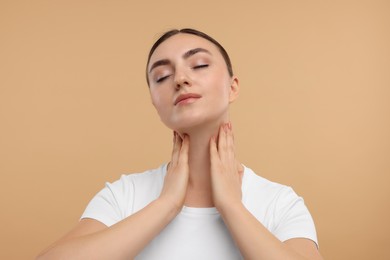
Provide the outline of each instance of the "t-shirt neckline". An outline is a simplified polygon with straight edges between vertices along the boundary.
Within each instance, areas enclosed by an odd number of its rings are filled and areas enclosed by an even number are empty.
[[[217,211],[216,207],[209,207],[203,208],[193,207],[183,206],[182,211],[183,213],[187,213],[203,215],[210,215],[219,214],[218,209]]]
[[[217,211],[216,207],[209,207],[205,208],[201,207],[191,207],[183,205],[182,211],[183,213],[187,213],[203,215],[210,215],[219,214],[218,209]],[[244,168],[244,172],[242,182],[242,188],[244,187],[245,183],[246,176],[245,172],[247,171],[247,167],[243,164],[242,164]],[[169,162],[167,162],[162,165],[164,175],[164,177],[167,171]]]

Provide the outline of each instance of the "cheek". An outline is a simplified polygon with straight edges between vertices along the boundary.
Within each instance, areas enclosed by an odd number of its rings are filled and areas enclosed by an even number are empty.
[[[166,94],[157,92],[151,92],[151,97],[152,103],[155,108],[160,116],[164,114],[164,112],[168,106],[167,105],[169,101]]]
[[[230,92],[230,78],[225,70],[226,69],[218,69],[213,75],[211,79],[210,78],[210,82],[212,82],[212,87],[214,92],[222,98],[228,97]]]
[[[222,81],[218,79],[216,80],[215,80],[213,85],[212,86],[212,90],[215,97],[224,102],[226,100],[227,103],[229,101],[230,89],[229,83],[226,81]]]
[[[159,110],[159,107],[161,107],[161,96],[154,92],[151,92],[150,95],[152,103],[155,108],[155,109]]]
[[[154,105],[159,105],[157,104],[161,103],[164,98],[164,91],[161,91],[161,89],[155,86],[153,86],[150,90],[150,94],[152,101]]]
[[[213,85],[213,89],[212,94],[211,92],[207,101],[208,107],[207,109],[216,112],[214,113],[219,113],[226,110],[228,108],[229,104],[229,99],[228,92],[225,86],[220,83],[219,81],[219,85]]]
[[[158,96],[151,94],[152,105],[153,104],[156,108],[160,102],[159,103],[159,99]]]

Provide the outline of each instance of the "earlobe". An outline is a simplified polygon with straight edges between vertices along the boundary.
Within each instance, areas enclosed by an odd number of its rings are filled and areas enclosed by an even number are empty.
[[[230,88],[229,101],[230,103],[234,101],[238,98],[239,94],[239,81],[237,77],[233,75]]]

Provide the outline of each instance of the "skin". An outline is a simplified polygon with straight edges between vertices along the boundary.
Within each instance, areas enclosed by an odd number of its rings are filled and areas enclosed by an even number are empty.
[[[187,206],[198,207],[215,207],[212,195],[210,172],[210,157],[209,144],[212,137],[217,136],[220,127],[223,123],[229,122],[228,107],[238,97],[239,91],[238,78],[229,76],[224,59],[215,45],[202,38],[186,34],[179,34],[168,39],[157,48],[151,58],[149,67],[161,60],[169,60],[170,64],[154,68],[149,74],[151,100],[163,123],[178,133],[182,138],[185,134],[190,138],[189,157],[189,166],[190,172],[185,201]],[[193,103],[181,105],[173,105],[176,98],[183,93],[196,93],[202,97],[193,101]],[[183,58],[184,53],[201,47],[208,52],[199,52],[187,58]],[[161,83],[156,80],[162,77],[167,77]],[[196,68],[203,65],[207,65],[207,67]]]
[[[322,259],[314,243],[307,239],[296,238],[281,242],[275,237],[255,218],[246,210],[241,201],[241,183],[243,168],[236,157],[232,124],[229,120],[228,108],[230,103],[237,99],[239,92],[238,77],[230,77],[223,58],[216,46],[204,39],[197,36],[186,34],[178,34],[168,39],[157,48],[151,58],[149,68],[150,94],[152,102],[164,124],[173,130],[173,151],[160,197],[141,210],[109,228],[94,219],[84,219],[69,233],[40,254],[37,259],[132,259],[179,213],[183,205],[194,207],[216,207],[245,259]],[[198,96],[175,105],[175,100],[184,93],[194,93]],[[186,56],[186,52],[199,48],[203,50]],[[164,64],[151,69],[155,63],[164,59]]]

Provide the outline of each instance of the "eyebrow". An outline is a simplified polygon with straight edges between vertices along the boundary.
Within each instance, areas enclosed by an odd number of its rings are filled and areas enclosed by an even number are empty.
[[[212,55],[211,52],[206,49],[202,48],[194,48],[196,49],[192,49],[184,53],[182,56],[183,59],[187,59],[192,56],[196,54],[201,52],[206,53]],[[159,66],[168,65],[172,62],[167,59],[161,59],[163,60],[159,60],[153,63],[149,71],[149,73],[155,68]]]

